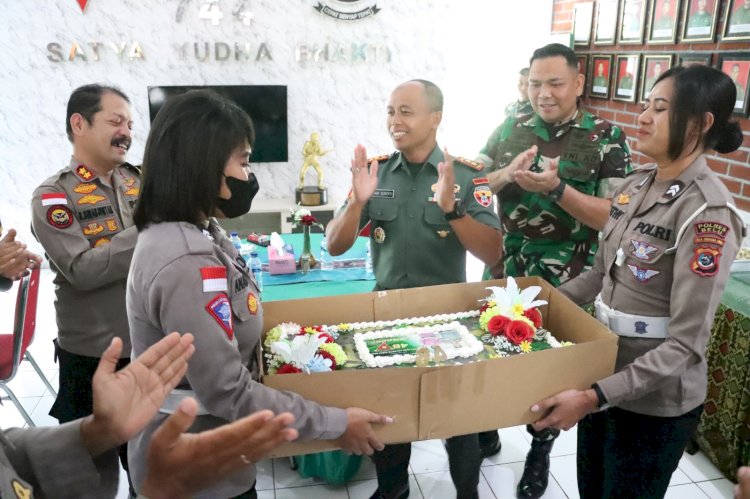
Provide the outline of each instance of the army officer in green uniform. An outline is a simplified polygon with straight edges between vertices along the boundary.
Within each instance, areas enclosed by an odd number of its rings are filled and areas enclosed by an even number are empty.
[[[392,93],[388,106],[387,128],[398,152],[378,157],[368,163],[365,147],[357,146],[352,164],[352,189],[350,197],[327,227],[328,249],[332,255],[341,254],[352,246],[360,230],[369,222],[373,263],[378,289],[407,288],[461,282],[465,281],[466,250],[490,266],[500,258],[501,238],[498,219],[492,207],[493,197],[481,165],[461,158],[455,160],[439,149],[435,134],[442,118],[443,98],[440,90],[434,83],[414,79],[398,86]],[[451,475],[459,498],[476,498],[481,458],[476,434],[448,438],[447,445]],[[407,443],[389,446],[373,455],[378,475],[378,487],[372,498],[404,498],[408,496],[408,468],[411,446]]]
[[[598,231],[602,229],[609,215],[611,194],[631,169],[629,152],[624,133],[617,127],[580,108],[577,103],[584,86],[584,76],[578,73],[576,56],[572,50],[560,44],[551,44],[536,50],[531,58],[529,97],[535,112],[524,117],[507,120],[492,133],[478,157],[488,168],[488,176],[493,193],[498,193],[499,211],[504,233],[502,262],[493,272],[494,277],[539,276],[556,287],[590,268],[598,245]],[[518,489],[518,497],[540,497],[546,489],[552,443],[559,431],[536,433],[529,427],[534,439]],[[483,449],[498,437],[495,433],[479,435]]]

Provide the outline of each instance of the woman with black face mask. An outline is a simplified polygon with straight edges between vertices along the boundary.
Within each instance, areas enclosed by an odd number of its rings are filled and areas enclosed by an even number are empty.
[[[234,104],[208,91],[193,91],[167,101],[152,124],[144,155],[141,192],[134,218],[139,231],[127,285],[127,307],[134,357],[172,331],[193,332],[195,349],[186,376],[168,398],[159,413],[129,445],[130,473],[137,491],[145,475],[148,443],[153,433],[187,395],[199,401],[198,416],[190,431],[203,431],[240,418],[261,409],[292,412],[301,439],[336,439],[339,446],[351,452],[369,454],[383,446],[373,434],[371,423],[385,423],[387,418],[362,409],[325,407],[288,392],[279,392],[256,382],[260,371],[258,351],[263,319],[260,294],[251,272],[214,218],[236,217],[247,213],[259,186],[247,163],[254,137],[252,124],[248,116]],[[244,455],[239,457],[248,466],[212,488],[195,494],[196,498],[255,497],[255,467]]]

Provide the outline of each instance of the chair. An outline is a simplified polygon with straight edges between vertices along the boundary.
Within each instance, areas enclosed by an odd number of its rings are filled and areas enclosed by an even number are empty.
[[[51,393],[56,396],[56,392],[27,349],[32,342],[35,329],[40,275],[40,271],[37,267],[28,275],[22,278],[19,284],[15,310],[13,330],[13,334],[0,334],[0,388],[7,393],[7,397],[0,397],[0,401],[10,399],[15,405],[30,427],[36,426],[8,385],[17,373],[19,365],[23,359],[27,359]]]

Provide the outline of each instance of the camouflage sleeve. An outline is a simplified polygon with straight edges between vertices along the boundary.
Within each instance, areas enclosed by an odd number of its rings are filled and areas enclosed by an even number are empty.
[[[630,150],[628,146],[626,136],[623,130],[616,126],[612,125],[607,132],[600,144],[600,152],[602,159],[597,184],[596,195],[601,198],[610,199],[617,188],[621,185],[622,181],[632,170]]]
[[[505,122],[504,122],[494,130],[488,139],[484,147],[480,151],[475,160],[485,165],[486,168],[491,168],[494,162],[498,143],[502,141],[502,139]]]

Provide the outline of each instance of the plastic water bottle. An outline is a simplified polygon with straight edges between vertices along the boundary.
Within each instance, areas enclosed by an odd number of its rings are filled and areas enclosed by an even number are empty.
[[[238,252],[238,253],[241,251],[242,243],[239,237],[237,232],[232,232],[230,233],[230,237],[229,239],[235,248]]]
[[[261,260],[259,259],[257,251],[252,251],[250,255],[250,265],[252,273],[256,281],[259,291],[263,292],[262,291],[263,287],[263,282],[262,267]]]
[[[370,242],[369,237],[366,244],[366,252],[365,267],[367,274],[372,274],[373,270],[373,268],[370,247]]]
[[[333,257],[328,253],[327,248],[327,243],[325,237],[321,241],[320,264],[320,271],[330,271],[334,269],[334,264]]]

